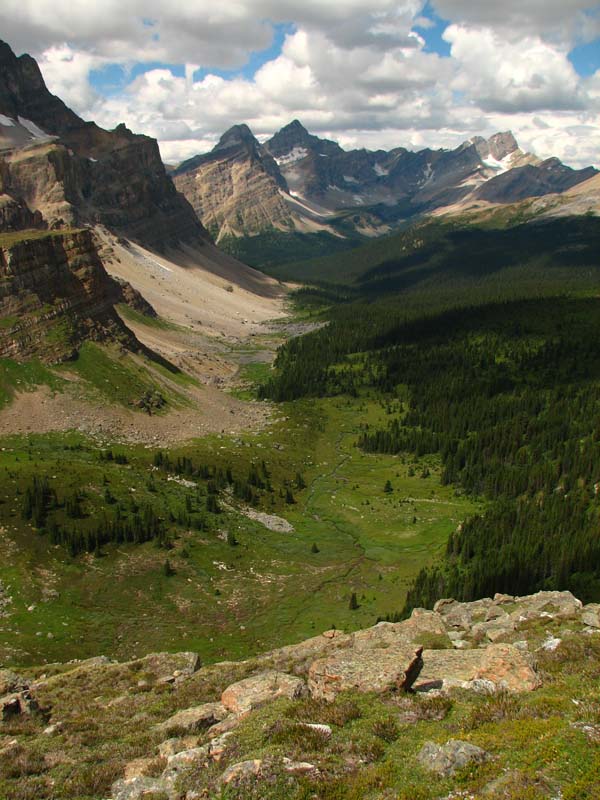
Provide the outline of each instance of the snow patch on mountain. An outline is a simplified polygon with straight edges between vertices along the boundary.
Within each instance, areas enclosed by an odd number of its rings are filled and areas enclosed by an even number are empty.
[[[375,173],[378,177],[383,177],[389,175],[389,170],[385,168],[384,168],[381,164],[378,163],[374,164],[373,169]]]
[[[301,147],[294,147],[290,152],[282,156],[275,158],[275,160],[278,166],[287,166],[298,162],[304,159],[308,154],[308,149]]]
[[[482,160],[485,165],[495,170],[498,174],[502,174],[508,171],[511,167],[511,163],[513,159],[514,153],[510,153],[500,160],[496,159],[491,154],[486,158]]]
[[[23,117],[18,116],[18,120],[19,124],[25,128],[34,138],[40,139],[44,139],[49,138],[49,135],[39,128],[36,124],[29,120]]]
[[[360,182],[352,176],[348,176],[344,175],[343,178],[346,183],[354,184],[358,184]]]
[[[0,124],[6,127],[11,127],[15,125],[15,121],[12,119],[2,114],[0,114]]]
[[[280,195],[289,201],[291,197],[292,202],[299,206],[307,212],[314,216],[323,217],[328,217],[332,215],[318,211],[306,203],[304,197],[296,192],[290,190],[289,194],[280,189],[279,190]]]

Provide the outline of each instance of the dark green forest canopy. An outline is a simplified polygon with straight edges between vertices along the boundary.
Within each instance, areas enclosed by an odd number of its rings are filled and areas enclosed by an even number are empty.
[[[470,599],[499,592],[524,594],[543,588],[570,589],[586,601],[600,598],[600,259],[599,221],[586,219],[500,230],[446,231],[434,259],[434,246],[368,268],[350,289],[332,286],[302,293],[298,301],[313,308],[322,300],[330,325],[287,344],[278,355],[275,375],[262,389],[263,396],[285,401],[304,396],[366,393],[398,402],[386,428],[366,429],[357,444],[369,453],[440,454],[443,466],[442,481],[488,501],[487,512],[469,520],[450,537],[445,557],[435,569],[422,571],[409,594],[405,613],[415,606],[430,606],[441,596]]]

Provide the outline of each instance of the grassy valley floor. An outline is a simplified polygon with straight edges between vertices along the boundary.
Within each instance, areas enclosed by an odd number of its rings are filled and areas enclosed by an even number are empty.
[[[442,552],[449,535],[476,507],[474,502],[439,484],[438,460],[366,455],[355,446],[362,424],[382,422],[387,410],[372,399],[339,398],[282,405],[271,426],[242,436],[214,435],[168,451],[171,459],[187,457],[195,463],[231,468],[235,476],[245,476],[252,465],[266,464],[274,491],[261,493],[260,512],[270,515],[260,522],[253,511],[226,488],[219,493],[220,514],[206,513],[207,481],[187,478],[154,466],[156,451],[143,445],[115,447],[112,459],[106,460],[106,450],[80,435],[62,433],[3,438],[0,453],[0,515],[3,558],[0,563],[5,616],[0,619],[0,660],[5,663],[28,664],[105,654],[122,658],[160,650],[196,650],[207,661],[240,657],[300,640],[330,627],[357,629],[374,623],[377,617],[401,608],[411,579]],[[89,528],[111,513],[116,502],[125,512],[150,505],[167,524],[171,541],[165,549],[154,542],[104,545],[100,552],[72,555],[22,518],[23,497],[34,476],[47,476],[60,504],[54,515],[65,526]],[[69,522],[63,507],[64,499],[80,492],[82,520]],[[202,522],[203,531],[189,526],[182,509]],[[356,592],[358,608],[350,609],[351,593]],[[289,486],[295,503],[285,502]],[[383,491],[388,479],[393,491]]]

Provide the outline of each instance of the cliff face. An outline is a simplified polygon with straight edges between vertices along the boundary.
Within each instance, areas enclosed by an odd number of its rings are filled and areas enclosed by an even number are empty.
[[[8,45],[0,41],[0,112],[9,123],[0,125],[0,173],[4,175],[2,191],[8,194],[18,203],[25,203],[31,212],[39,211],[49,227],[65,224],[103,224],[117,232],[155,249],[184,242],[200,244],[209,238],[189,203],[177,192],[162,163],[156,141],[146,136],[133,134],[123,124],[109,132],[81,119],[47,89],[37,63],[28,54],[17,58]],[[8,219],[4,230],[11,229]]]
[[[114,309],[114,303],[123,300],[123,290],[106,272],[100,260],[90,230],[0,236],[0,356],[20,359],[38,357],[47,362],[56,362],[70,358],[83,339],[101,340],[118,340],[130,348],[140,347],[134,336],[123,324]]]
[[[205,225],[217,240],[229,236],[252,235],[271,228],[282,230],[294,230],[292,215],[281,192],[287,192],[287,186],[274,160],[260,145],[246,125],[235,127],[226,132],[211,153],[191,159],[174,171],[175,186],[183,193]]]

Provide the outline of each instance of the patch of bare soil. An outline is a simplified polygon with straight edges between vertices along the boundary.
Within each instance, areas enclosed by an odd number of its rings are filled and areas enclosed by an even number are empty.
[[[199,400],[188,407],[173,409],[165,413],[151,416],[142,411],[135,411],[113,404],[84,399],[69,391],[62,394],[54,393],[47,387],[16,395],[12,403],[0,411],[0,436],[18,434],[43,433],[76,430],[103,442],[119,441],[145,444],[149,446],[167,446],[213,433],[237,434],[263,428],[271,419],[271,410],[266,403],[239,401],[210,385],[197,390]]]

